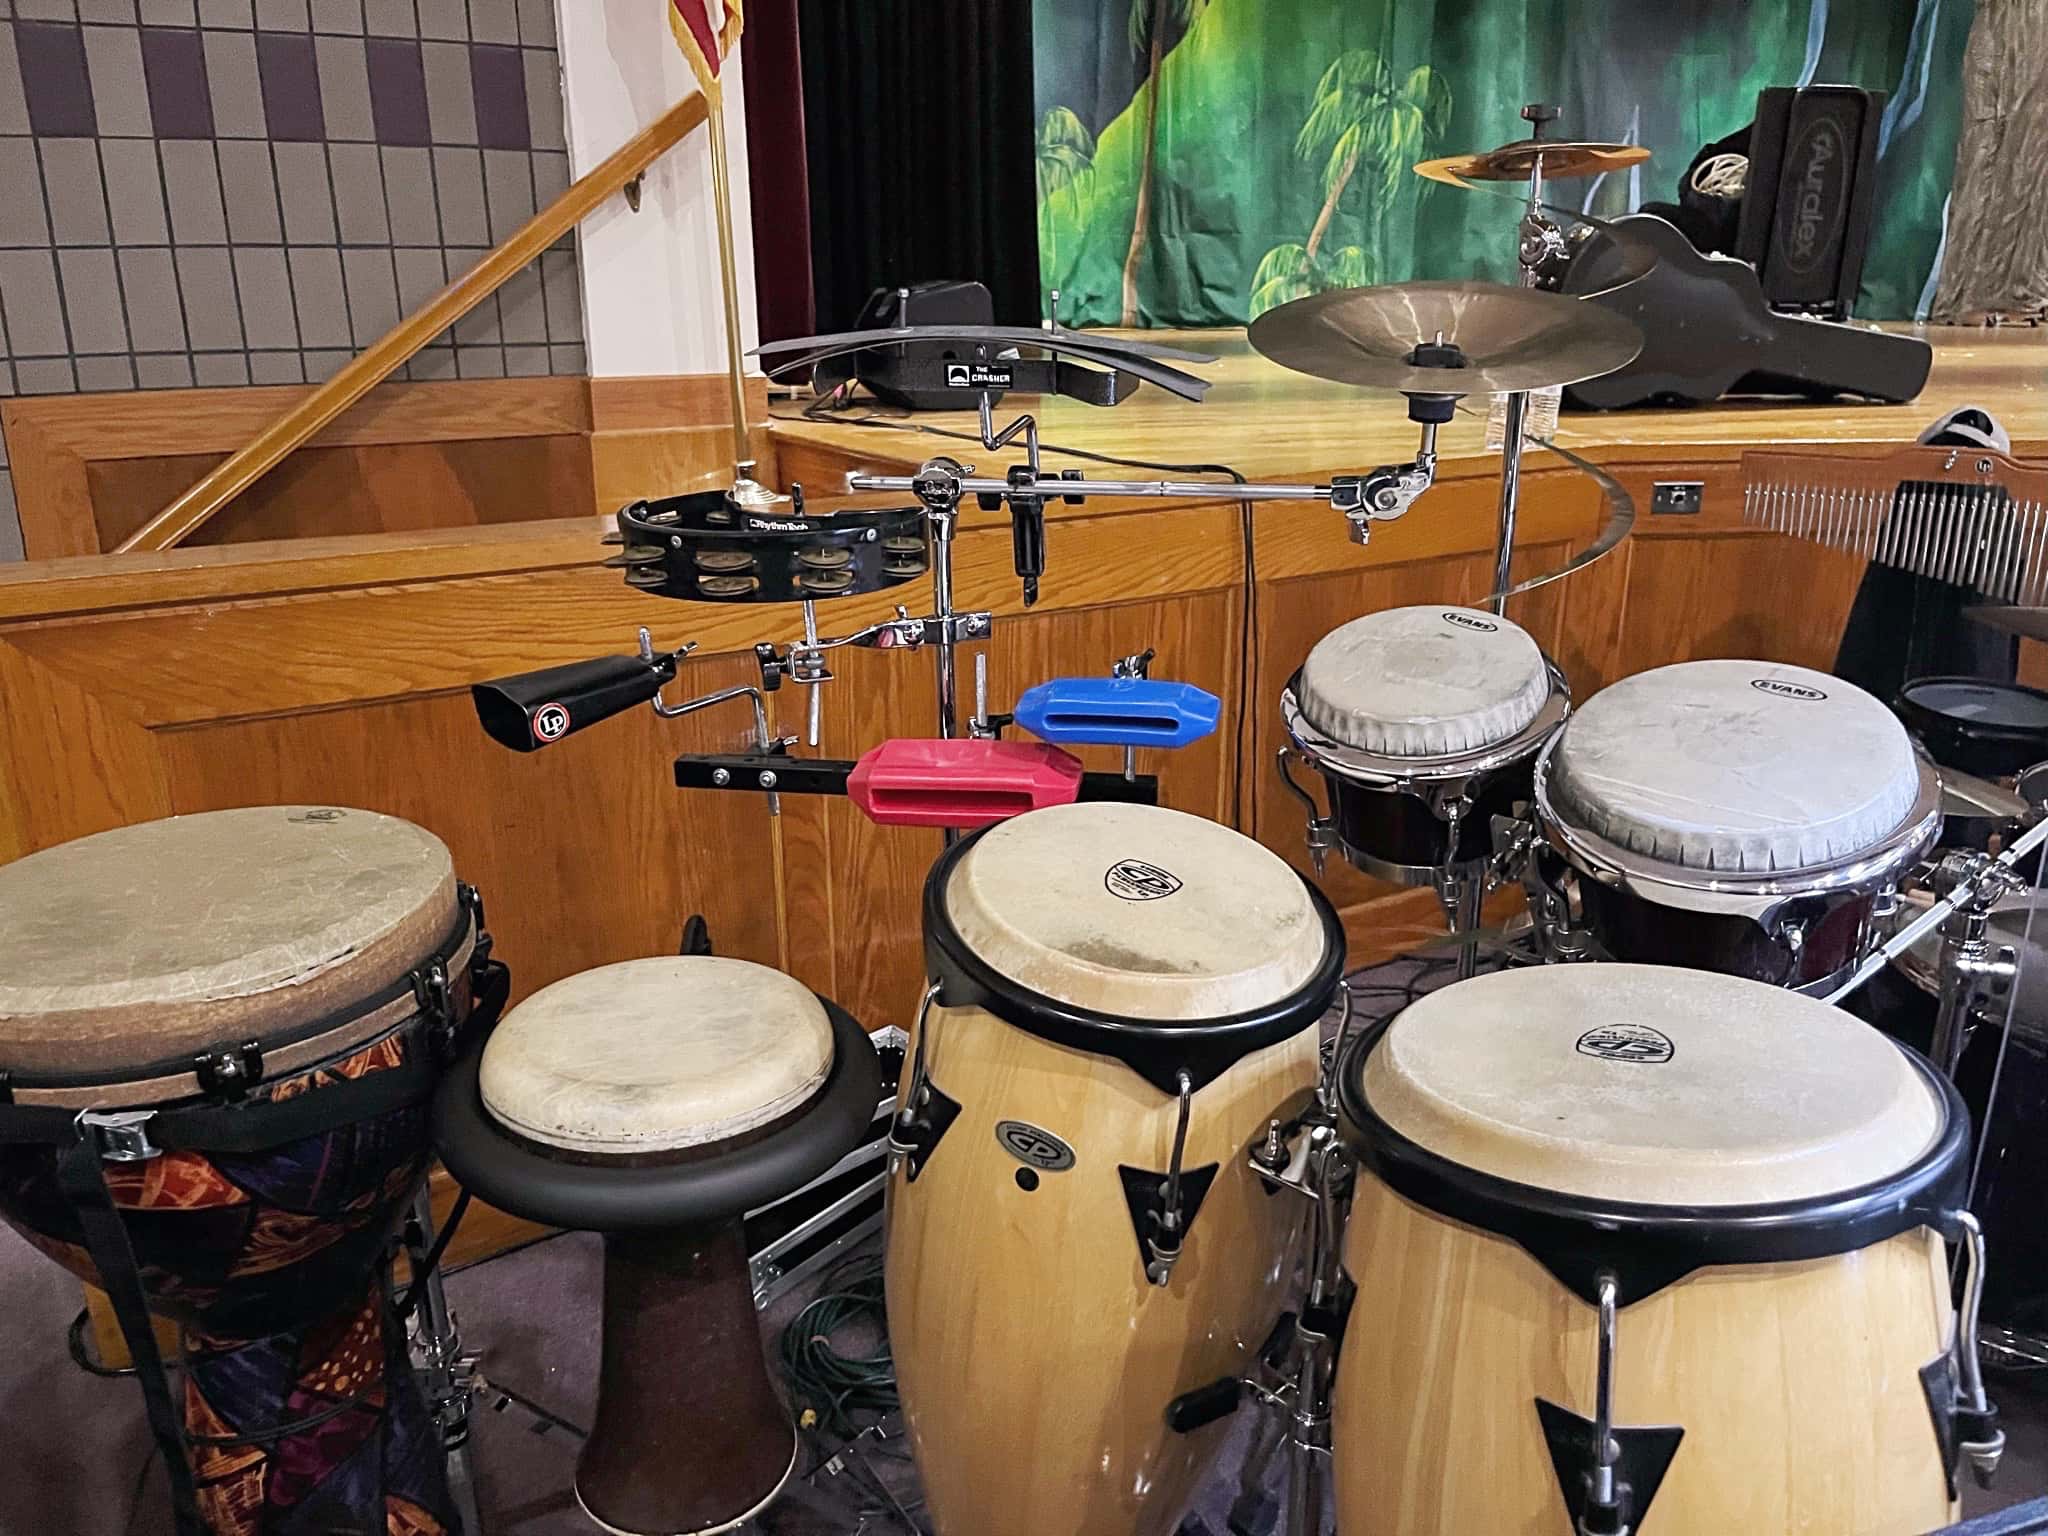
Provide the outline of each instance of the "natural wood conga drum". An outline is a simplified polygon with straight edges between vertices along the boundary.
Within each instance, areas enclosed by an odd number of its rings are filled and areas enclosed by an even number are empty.
[[[430,1536],[453,1527],[438,1426],[423,1398],[383,1284],[387,1243],[426,1174],[431,1093],[482,993],[489,1013],[504,999],[473,892],[458,884],[449,851],[432,833],[394,817],[339,807],[276,806],[196,814],[120,828],[35,853],[0,870],[0,1215],[58,1262],[107,1287],[136,1363],[184,1533],[198,1525],[217,1536],[320,1529]],[[144,1308],[183,1324],[183,1369],[174,1407]]]
[[[1244,1372],[1280,1312],[1296,1204],[1268,1194],[1245,1162],[1270,1118],[1298,1113],[1316,1083],[1317,1028],[1341,977],[1342,933],[1328,904],[1276,855],[1218,824],[1159,808],[1092,802],[1036,811],[997,825],[949,850],[927,880],[924,919],[934,993],[916,1036],[896,1134],[903,1153],[890,1187],[887,1272],[889,1327],[907,1418],[935,1526],[943,1536],[1154,1536],[1172,1530],[1224,1427],[1170,1430],[1165,1410],[1177,1395]]]
[[[880,1090],[875,1051],[858,1023],[784,973],[737,959],[685,955],[629,961],[574,975],[539,991],[508,1013],[481,1050],[454,1068],[437,1104],[436,1141],[452,1174],[491,1203],[532,1220],[604,1232],[603,1342],[596,1421],[578,1460],[574,1489],[585,1512],[603,1529],[628,1536],[703,1536],[740,1526],[775,1498],[795,1465],[798,1437],[766,1371],[744,1240],[742,1216],[796,1191],[852,1148],[869,1127]]]
[[[1336,1375],[1332,1431],[1338,1519],[1345,1536],[1557,1536],[1621,1528],[1654,1536],[1717,1536],[1736,1531],[1828,1536],[1913,1536],[1953,1519],[1960,1356],[1939,1229],[1959,1233],[1968,1121],[1954,1090],[1923,1061],[1845,1013],[1792,992],[1724,975],[1620,964],[1529,968],[1467,980],[1429,996],[1354,1044],[1339,1066],[1340,1106],[1362,1163],[1345,1255],[1358,1295]],[[1600,1462],[1598,1423],[1611,1425],[1612,1459]]]

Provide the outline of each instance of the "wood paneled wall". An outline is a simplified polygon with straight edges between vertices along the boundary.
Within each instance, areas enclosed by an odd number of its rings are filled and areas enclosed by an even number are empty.
[[[610,511],[637,497],[674,494],[731,471],[730,407],[724,375],[642,379],[535,378],[385,384],[371,393],[197,531],[188,542],[207,545],[505,524]],[[170,390],[12,399],[0,403],[27,556],[45,559],[107,551],[311,391],[293,387]],[[774,441],[763,429],[755,435],[763,475],[773,475]],[[765,381],[751,380],[750,420],[766,420]]]

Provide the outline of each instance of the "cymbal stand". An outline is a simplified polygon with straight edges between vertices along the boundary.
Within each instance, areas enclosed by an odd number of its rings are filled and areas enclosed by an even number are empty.
[[[1518,510],[1520,464],[1527,434],[1529,391],[1516,391],[1505,395],[1501,451],[1502,469],[1494,579],[1489,604],[1492,613],[1504,616],[1507,591],[1512,584],[1511,569]],[[1545,214],[1543,159],[1541,152],[1532,155],[1526,205],[1518,226],[1518,262],[1522,286],[1533,288],[1544,286],[1544,274],[1566,247],[1559,227]],[[1520,115],[1532,125],[1532,139],[1541,140],[1547,126],[1560,115],[1557,107],[1533,102],[1523,108]]]

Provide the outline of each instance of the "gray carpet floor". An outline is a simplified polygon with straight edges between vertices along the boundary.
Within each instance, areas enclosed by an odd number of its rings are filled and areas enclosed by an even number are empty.
[[[65,1332],[80,1303],[76,1283],[5,1228],[0,1232],[0,1536],[167,1536],[171,1529],[161,1468],[153,1465],[138,1394],[131,1382],[95,1379],[77,1369],[67,1355]],[[467,1346],[479,1352],[484,1376],[573,1425],[590,1422],[597,1376],[601,1242],[588,1234],[566,1234],[455,1273],[448,1286]],[[596,1529],[579,1513],[570,1490],[577,1440],[513,1402],[488,1396],[478,1409],[471,1455],[487,1536],[591,1536]],[[863,1441],[864,1464],[880,1481],[879,1488],[860,1468],[814,1471],[815,1495],[787,1498],[758,1522],[760,1536],[907,1536],[905,1524],[887,1507],[890,1498],[913,1512],[919,1503],[915,1475],[899,1442]],[[2048,1373],[1995,1381],[2011,1445],[1995,1492],[1965,1491],[1965,1511],[1973,1515],[2048,1493]],[[1226,1536],[1225,1522],[1255,1414],[1245,1411],[1194,1510],[1210,1536]],[[1405,963],[1360,977],[1364,1011],[1397,1005],[1417,973]],[[764,1314],[763,1329],[771,1360],[780,1330],[810,1297],[801,1287]],[[849,1337],[844,1351],[859,1352],[873,1341]]]

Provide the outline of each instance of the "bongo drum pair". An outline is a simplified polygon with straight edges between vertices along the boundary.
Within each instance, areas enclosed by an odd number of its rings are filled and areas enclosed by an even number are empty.
[[[280,806],[215,812],[141,824],[60,845],[0,868],[0,1215],[35,1246],[108,1292],[141,1378],[152,1430],[168,1466],[180,1533],[247,1536],[294,1529],[429,1535],[452,1530],[439,1430],[419,1392],[384,1284],[388,1241],[426,1174],[431,1091],[466,1027],[503,1003],[507,977],[491,960],[476,894],[458,883],[445,845],[399,818],[333,807]],[[182,1402],[174,1403],[145,1308],[183,1324]]]
[[[1567,952],[1700,968],[1820,993],[1835,986],[1880,937],[1874,920],[1890,913],[1900,881],[1933,845],[1941,826],[1940,780],[1891,711],[1870,695],[1834,677],[1797,666],[1717,659],[1661,667],[1612,684],[1582,705],[1536,761],[1535,820],[1549,847],[1540,867],[1553,899],[1545,923]]]
[[[1216,1421],[1178,1431],[1167,1422],[1175,1398],[1246,1374],[1283,1308],[1301,1205],[1270,1193],[1246,1162],[1272,1121],[1297,1117],[1318,1085],[1318,1025],[1340,986],[1343,934],[1329,903],[1274,853],[1220,825],[1165,808],[1080,802],[1015,817],[961,842],[939,859],[924,888],[924,927],[931,984],[915,1032],[894,1135],[886,1253],[889,1329],[910,1434],[939,1536],[1161,1536],[1173,1530],[1225,1431]]]
[[[1956,1091],[1925,1062],[1846,1014],[1791,991],[1714,973],[1624,964],[1525,968],[1455,983],[1355,1041],[1338,1068],[1343,1126],[1361,1162],[1345,1258],[1360,1299],[1338,1365],[1332,1407],[1338,1526],[1348,1536],[1468,1536],[1469,1532],[1622,1533],[1820,1532],[1915,1536],[1954,1519],[1958,1464],[1986,1472],[2003,1443],[1977,1373],[1975,1318],[1983,1252],[1974,1220],[1963,1210],[1969,1123]],[[1952,1314],[1943,1236],[1963,1244],[1968,1277],[1961,1322]]]
[[[577,1463],[575,1489],[583,1510],[604,1530],[635,1536],[675,1536],[732,1530],[774,1500],[794,1467],[798,1437],[766,1374],[741,1217],[799,1189],[850,1151],[869,1130],[880,1091],[877,1058],[866,1033],[850,1016],[782,973],[737,959],[686,956],[628,961],[571,976],[528,997],[449,1076],[435,1110],[442,1159],[462,1184],[495,1205],[536,1222],[605,1233],[601,1365],[597,1417]]]

